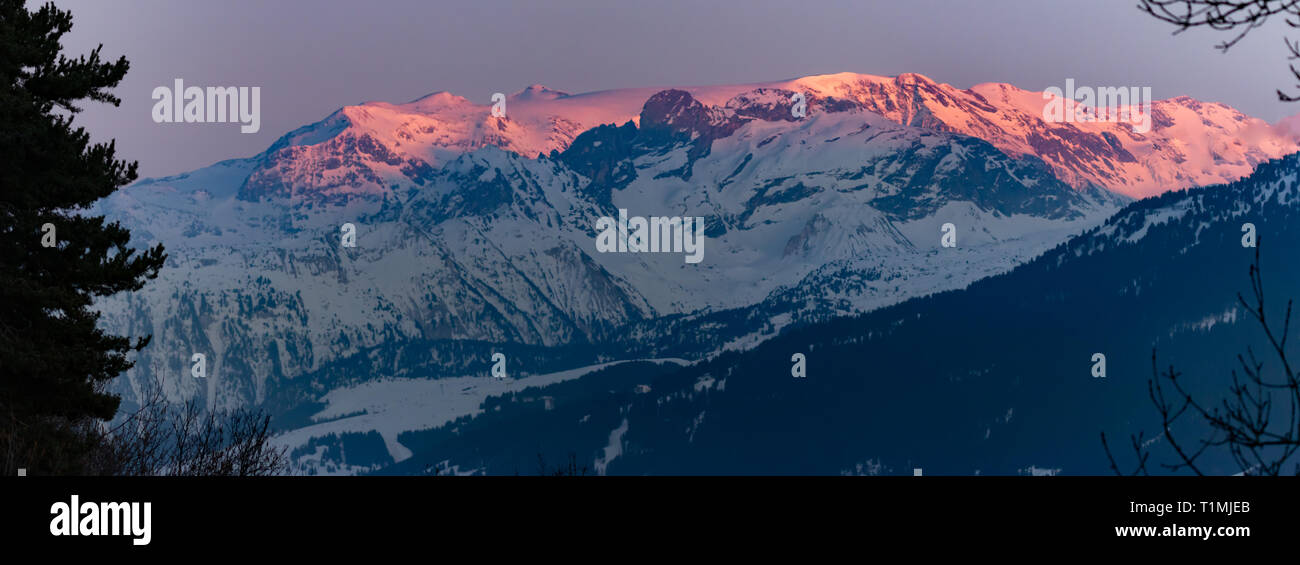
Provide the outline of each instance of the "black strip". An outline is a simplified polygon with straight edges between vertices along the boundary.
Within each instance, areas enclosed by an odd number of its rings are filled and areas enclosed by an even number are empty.
[[[1299,482],[1273,478],[962,477],[656,478],[474,477],[90,478],[13,477],[0,480],[5,495],[4,532],[21,548],[63,551],[94,550],[126,555],[201,550],[205,555],[239,557],[256,556],[255,547],[272,547],[305,555],[353,549],[392,561],[394,548],[422,548],[431,556],[450,556],[455,550],[520,551],[527,547],[582,547],[595,543],[664,549],[704,546],[792,546],[816,542],[826,549],[922,548],[957,540],[1001,544],[1012,554],[1045,542],[1076,547],[1106,545],[1194,550],[1225,547],[1263,547],[1282,544],[1296,535]],[[69,500],[73,493],[83,502],[150,502],[150,544],[134,547],[130,537],[52,536],[50,507]],[[1201,539],[1189,537],[1118,538],[1115,526],[1249,527],[1250,537]],[[1193,504],[1195,512],[1132,513],[1132,504]],[[1203,503],[1229,503],[1222,513]]]

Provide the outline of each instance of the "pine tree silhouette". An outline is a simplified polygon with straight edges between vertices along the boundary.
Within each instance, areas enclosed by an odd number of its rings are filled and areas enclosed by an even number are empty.
[[[105,392],[106,383],[131,366],[126,353],[143,348],[150,339],[111,335],[97,328],[99,314],[90,308],[95,298],[138,289],[157,274],[166,257],[160,244],[139,254],[128,246],[130,235],[121,225],[83,214],[86,207],[136,179],[137,164],[117,160],[114,142],[92,144],[84,128],[72,126],[82,100],[118,105],[121,101],[108,91],[120,82],[130,66],[124,57],[110,63],[100,59],[100,47],[75,59],[62,56],[60,40],[72,27],[72,15],[49,4],[29,13],[23,0],[0,0],[0,243],[0,473],[14,475],[18,466],[36,473],[84,473],[88,452],[94,448],[95,433],[84,433],[98,421],[114,417],[120,398]]]

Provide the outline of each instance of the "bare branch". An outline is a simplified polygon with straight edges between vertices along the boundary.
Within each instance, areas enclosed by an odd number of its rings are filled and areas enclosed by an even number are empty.
[[[1281,15],[1290,27],[1300,27],[1300,0],[1139,0],[1138,9],[1160,20],[1175,26],[1174,35],[1196,27],[1204,27],[1219,31],[1235,32],[1230,38],[1215,45],[1216,49],[1226,53],[1252,31],[1262,26],[1273,16]],[[1300,46],[1284,37],[1291,60],[1300,59]],[[1290,102],[1300,100],[1300,96],[1289,95],[1278,89],[1277,94],[1280,100]],[[1300,80],[1300,71],[1292,64],[1290,69],[1295,79]]]

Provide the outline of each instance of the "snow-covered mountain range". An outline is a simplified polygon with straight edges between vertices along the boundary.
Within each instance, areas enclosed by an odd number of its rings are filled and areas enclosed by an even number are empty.
[[[127,225],[141,244],[162,241],[171,257],[158,279],[136,293],[103,301],[104,325],[116,331],[155,336],[120,386],[128,399],[148,380],[159,380],[173,399],[201,395],[213,408],[271,401],[283,411],[309,407],[341,383],[321,375],[345,373],[350,384],[388,377],[487,376],[488,365],[480,349],[467,354],[460,343],[568,347],[616,342],[632,335],[642,342],[709,333],[706,313],[743,309],[761,325],[695,349],[700,354],[753,346],[791,324],[874,309],[1004,272],[1102,221],[1133,196],[1247,175],[1255,164],[1298,149],[1294,135],[1226,107],[1183,98],[1155,102],[1153,131],[1138,136],[1124,123],[1045,123],[1042,96],[1006,85],[980,85],[964,91],[912,74],[889,78],[839,73],[764,84],[674,89],[632,89],[570,95],[535,86],[507,98],[505,118],[492,117],[491,107],[441,92],[406,104],[369,103],[342,108],[322,121],[291,132],[260,154],[172,177],[144,180],[101,202],[97,210]],[[703,262],[688,265],[678,253],[597,253],[595,221],[623,209],[638,216],[694,216],[707,221]],[[188,377],[192,353],[206,354],[208,378]],[[515,362],[511,376],[550,373],[555,369]],[[675,317],[695,325],[692,333],[651,323]],[[342,225],[356,226],[356,247],[341,245]],[[808,101],[805,118],[790,112],[796,92]],[[956,247],[941,246],[944,224],[955,227]],[[602,351],[590,363],[617,360]]]
[[[1044,94],[1001,83],[985,83],[963,90],[910,73],[892,77],[841,73],[766,83],[680,88],[705,106],[765,120],[789,120],[790,97],[797,93],[805,94],[809,114],[861,110],[876,113],[898,124],[957,133],[983,139],[1012,156],[1032,155],[1042,159],[1059,179],[1079,188],[1092,184],[1133,197],[1144,197],[1173,189],[1227,182],[1245,176],[1258,164],[1300,150],[1295,134],[1287,127],[1275,127],[1221,104],[1180,97],[1152,103],[1152,130],[1140,135],[1129,124],[1117,122],[1056,123],[1044,120]],[[315,197],[382,193],[394,182],[419,182],[423,175],[460,154],[491,145],[528,157],[566,149],[580,133],[599,125],[639,120],[643,104],[661,88],[621,89],[573,95],[534,85],[506,98],[505,117],[493,117],[491,100],[471,100],[441,91],[405,104],[374,102],[344,107],[322,121],[291,132],[266,151],[240,195],[248,200],[267,195]]]

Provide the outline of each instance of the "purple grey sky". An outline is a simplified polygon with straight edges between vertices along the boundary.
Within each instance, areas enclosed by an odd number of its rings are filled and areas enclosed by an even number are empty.
[[[1066,77],[1093,86],[1152,86],[1155,99],[1184,95],[1225,103],[1271,122],[1300,111],[1300,104],[1278,103],[1273,90],[1291,85],[1282,37],[1290,30],[1280,19],[1258,30],[1226,55],[1212,48],[1224,35],[1203,29],[1171,37],[1172,28],[1138,12],[1135,0],[782,0],[689,1],[667,0],[469,0],[269,1],[55,0],[74,14],[74,27],[64,45],[77,55],[102,42],[107,56],[127,55],[133,68],[118,90],[122,106],[90,105],[78,119],[99,141],[116,137],[121,157],[139,160],[142,176],[177,174],[229,158],[255,155],[288,130],[320,119],[341,106],[371,100],[405,102],[442,89],[488,104],[492,92],[513,93],[535,82],[572,93],[624,87],[695,85],[754,82],[845,71],[883,75],[916,72],[961,88],[984,82],[1007,82],[1033,91],[1064,84]],[[155,124],[150,118],[152,88],[171,84],[178,77],[195,86],[261,86],[261,132],[243,135],[235,125]]]

